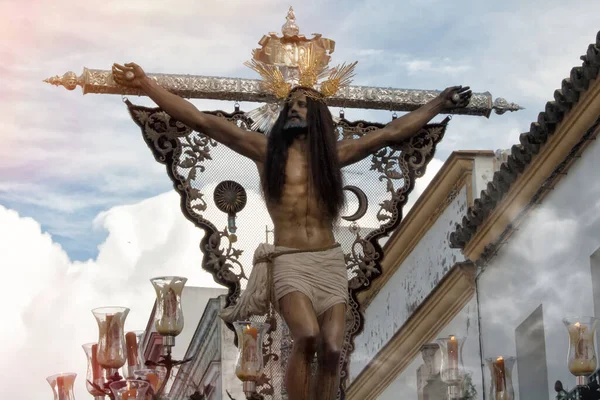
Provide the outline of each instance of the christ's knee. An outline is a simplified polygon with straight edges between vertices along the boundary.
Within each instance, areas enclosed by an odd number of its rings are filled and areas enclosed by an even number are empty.
[[[294,349],[309,358],[313,357],[317,350],[319,339],[319,334],[318,330],[310,330],[298,335],[294,338]]]
[[[321,364],[333,370],[336,368],[339,363],[341,356],[342,351],[342,347],[337,340],[329,340],[325,339],[322,344],[321,352],[320,356]]]

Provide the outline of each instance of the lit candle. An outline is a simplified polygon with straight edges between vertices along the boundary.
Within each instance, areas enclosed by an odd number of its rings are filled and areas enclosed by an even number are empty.
[[[494,363],[494,371],[496,392],[504,392],[506,388],[505,366],[503,357],[498,357]]]
[[[448,353],[449,367],[451,369],[458,369],[458,342],[454,336],[451,336],[448,342],[447,349]]]
[[[248,326],[244,329],[244,335],[248,335],[252,336],[253,339],[256,340],[258,336],[258,329],[255,327],[251,327],[250,325],[246,325]]]
[[[593,334],[587,330],[587,326],[576,322],[568,327],[569,336],[574,353],[574,357],[569,363],[569,369],[572,374],[578,376],[584,376],[592,374],[595,371],[597,362],[596,363],[595,355],[588,354],[590,345],[593,343]]]
[[[259,359],[260,355],[257,354],[258,345],[257,347],[258,329],[249,325],[248,325],[243,330],[241,366],[240,371],[237,371],[237,375],[239,379],[244,381],[258,378],[260,366]]]
[[[136,366],[138,363],[138,346],[136,334],[133,332],[128,332],[125,337],[126,338],[127,352],[127,360],[129,366]]]
[[[64,377],[60,376],[56,378],[57,391],[59,400],[67,400],[67,397],[65,391],[65,384]]]
[[[178,300],[178,294],[170,285],[166,285],[163,300],[162,315],[159,320],[158,318],[156,327],[159,334],[177,336],[181,331],[181,327],[179,327],[177,322]]]
[[[105,368],[110,368],[117,369],[123,366],[126,360],[122,347],[122,320],[121,322],[122,313],[119,312],[114,314],[108,314],[104,323],[102,324],[101,333],[105,335],[106,339],[106,345],[104,349],[104,358],[101,365]]]
[[[94,383],[99,386],[103,388],[104,380],[102,368],[98,362],[97,353],[98,349],[98,345],[94,344],[92,347],[91,357],[92,371],[92,378]]]
[[[129,381],[127,384],[127,388],[122,394],[122,400],[131,400],[129,399],[135,400],[137,397],[137,389],[133,388],[131,388]]]
[[[158,389],[159,387],[159,378],[158,374],[154,373],[148,373],[145,378],[149,383],[152,388],[152,389],[155,393]]]

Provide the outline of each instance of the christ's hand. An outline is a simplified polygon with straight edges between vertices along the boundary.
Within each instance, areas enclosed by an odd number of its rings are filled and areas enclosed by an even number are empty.
[[[140,66],[134,63],[129,63],[122,65],[114,63],[112,69],[112,75],[115,83],[130,88],[136,89],[149,97],[164,111],[176,120],[197,131],[201,132],[238,153],[255,161],[263,162],[266,152],[267,140],[265,135],[251,131],[247,132],[241,128],[223,118],[201,112],[191,103],[179,96],[168,91],[160,86],[155,79],[149,78]]]
[[[115,63],[112,68],[112,73],[114,81],[118,84],[124,86],[133,88],[140,89],[142,81],[147,78],[146,74],[141,67],[134,63],[128,63],[123,66]]]
[[[463,108],[467,106],[472,96],[472,92],[468,86],[465,87],[461,86],[453,86],[445,89],[438,97],[442,104],[443,109],[446,110],[459,108]]]

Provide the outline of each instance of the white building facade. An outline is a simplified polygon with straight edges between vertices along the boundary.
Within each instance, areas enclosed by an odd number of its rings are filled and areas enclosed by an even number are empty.
[[[453,335],[466,338],[462,354],[468,380],[463,386],[464,399],[490,399],[490,372],[484,360],[501,356],[517,358],[511,375],[516,399],[527,400],[555,398],[554,383],[558,380],[571,389],[576,380],[567,368],[568,334],[562,318],[576,316],[600,316],[600,143],[595,140],[600,130],[600,32],[595,43],[590,45],[580,67],[575,67],[529,130],[508,153],[454,152],[385,246],[384,274],[360,300],[364,307],[365,329],[356,341],[356,347],[351,359],[348,399],[417,400],[446,398],[445,387],[439,376],[439,351],[432,343],[437,338]]]

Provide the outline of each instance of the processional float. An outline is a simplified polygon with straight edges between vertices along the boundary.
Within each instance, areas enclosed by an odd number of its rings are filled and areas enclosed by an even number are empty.
[[[235,304],[246,285],[252,264],[249,253],[261,242],[261,232],[270,222],[260,195],[259,174],[246,174],[254,167],[251,163],[200,132],[196,132],[172,118],[160,109],[139,106],[124,98],[131,116],[141,129],[143,138],[157,161],[165,166],[167,173],[180,197],[181,209],[185,217],[206,233],[199,244],[203,257],[202,268],[211,273],[216,281],[228,289],[227,306]],[[297,85],[302,77],[313,75],[311,84],[323,91],[329,89],[318,82],[324,75],[337,85],[335,94],[327,99],[327,105],[340,108],[339,118],[334,119],[341,139],[355,139],[386,124],[346,120],[344,109],[351,108],[387,110],[394,114],[414,110],[438,96],[439,91],[356,86],[348,85],[355,63],[329,69],[330,54],[334,52],[335,42],[316,33],[311,40],[300,34],[291,7],[280,35],[273,33],[263,36],[248,65],[261,74],[264,80],[189,75],[147,74],[162,87],[185,98],[235,101],[233,112],[204,111],[230,121],[247,130],[253,129],[263,133],[280,111],[276,88],[265,86],[276,81],[281,85]],[[380,263],[385,253],[378,240],[388,236],[401,222],[403,209],[418,177],[422,176],[446,130],[450,116],[441,122],[426,125],[414,138],[376,152],[369,160],[343,170],[346,189],[357,197],[346,202],[359,211],[345,217],[334,233],[344,250],[348,273],[350,301],[347,313],[346,330],[341,362],[341,379],[339,398],[345,398],[350,356],[354,349],[354,339],[361,332],[364,319],[359,307],[358,293],[366,290],[382,273]],[[238,361],[237,374],[243,382],[247,398],[284,399],[283,376],[292,342],[284,323],[277,315],[262,315],[235,324],[236,342],[242,355]],[[172,361],[170,350],[178,332],[167,328],[177,322],[183,278],[168,277],[160,281],[169,287],[157,289],[157,331],[164,336],[165,353],[160,362],[170,372],[172,367],[186,362]],[[73,90],[79,85],[85,94],[145,95],[139,91],[117,85],[110,70],[85,69],[81,77],[72,72],[50,78],[46,82]],[[448,111],[454,114],[489,117],[492,111],[501,114],[522,108],[499,97],[493,102],[491,93],[474,93],[467,107]],[[90,356],[96,362],[88,375],[88,389],[101,398],[105,395],[120,397],[107,391],[110,383],[120,391],[123,386],[120,376],[101,372],[103,368],[114,374],[116,364]],[[101,326],[98,345],[113,346],[124,344],[122,324],[109,325],[117,339],[107,345],[107,329]],[[266,103],[250,113],[239,110],[241,101]],[[249,348],[256,352],[253,363],[243,357]],[[163,393],[164,385],[155,385],[156,398]],[[149,372],[145,370],[134,377],[142,381]],[[212,187],[213,201],[205,196]],[[368,210],[368,204],[378,204],[374,211]],[[122,314],[110,316],[116,323]]]

